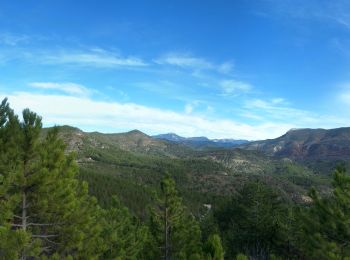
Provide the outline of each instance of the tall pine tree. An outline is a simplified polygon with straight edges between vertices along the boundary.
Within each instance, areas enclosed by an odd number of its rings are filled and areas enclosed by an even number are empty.
[[[161,194],[157,201],[157,207],[151,211],[151,217],[150,230],[154,238],[154,253],[153,258],[161,258],[166,260],[173,259],[199,259],[201,256],[201,243],[200,239],[201,235],[199,225],[194,218],[183,205],[176,189],[174,180],[167,176],[161,181]]]
[[[222,245],[220,236],[216,234],[212,234],[214,235],[209,236],[208,240],[205,245],[204,247],[204,251],[206,259],[209,260],[223,260],[224,258],[224,250]]]
[[[0,103],[0,259],[17,259],[20,257],[20,253],[24,247],[30,240],[30,236],[22,230],[13,231],[11,223],[11,219],[13,219],[13,212],[19,200],[19,195],[11,192],[14,189],[13,184],[15,181],[20,163],[18,150],[17,147],[20,128],[18,123],[18,119],[10,108],[6,98]]]
[[[140,259],[144,249],[149,250],[145,248],[145,244],[148,239],[148,229],[144,226],[130,214],[128,209],[122,205],[116,197],[114,197],[112,206],[105,211],[104,218],[106,222],[104,226],[103,236],[105,241],[106,249],[101,259]]]
[[[305,240],[303,244],[305,248],[305,254],[313,259],[350,259],[350,177],[342,167],[338,167],[334,173],[332,185],[333,187],[333,191],[330,197],[322,198],[317,194],[315,190],[312,190],[310,195],[313,200],[311,207],[303,215],[302,219],[304,223],[303,230]]]
[[[227,257],[233,258],[240,253],[244,253],[253,259],[268,259],[271,253],[275,251],[278,246],[278,240],[280,236],[282,220],[287,211],[283,204],[283,199],[274,189],[259,181],[254,181],[244,185],[237,195],[233,197],[231,201],[225,204],[213,213],[218,223],[227,251]]]
[[[1,211],[0,215],[1,227],[0,236],[9,236],[15,241],[22,241],[17,246],[9,245],[0,237],[0,246],[6,249],[11,254],[21,259],[27,259],[31,257],[56,255],[62,257],[71,256],[78,259],[95,259],[103,249],[102,241],[99,235],[102,229],[98,222],[100,211],[95,200],[87,195],[87,185],[80,183],[74,178],[78,169],[73,155],[64,155],[65,145],[58,137],[58,128],[53,128],[42,141],[40,137],[42,127],[41,118],[27,109],[23,111],[23,121],[20,121],[4,100],[1,104],[0,111],[0,142],[1,146],[0,167],[0,203]]]

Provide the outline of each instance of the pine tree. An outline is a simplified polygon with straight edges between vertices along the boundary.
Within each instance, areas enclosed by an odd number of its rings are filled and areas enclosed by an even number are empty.
[[[153,209],[151,212],[150,230],[155,240],[155,253],[153,257],[158,258],[162,258],[166,260],[171,259],[199,259],[201,255],[200,229],[198,224],[194,218],[183,205],[175,187],[175,182],[168,175],[161,181],[161,195],[158,201],[157,208]]]
[[[311,207],[301,216],[304,223],[303,227],[305,251],[308,256],[314,259],[346,259],[350,257],[350,177],[342,167],[338,167],[334,173],[332,185],[333,187],[333,191],[330,197],[321,198],[314,189],[310,193],[310,195],[313,200]]]
[[[144,250],[145,244],[148,238],[148,232],[147,228],[139,223],[136,219],[132,217],[127,208],[122,206],[118,199],[114,197],[113,205],[108,209],[104,212],[104,218],[106,222],[104,226],[103,237],[107,248],[102,257],[102,259],[140,259],[140,253]]]
[[[245,255],[240,253],[240,254],[237,255],[235,259],[238,260],[248,260],[248,257]]]
[[[11,194],[11,191],[16,178],[19,166],[19,154],[17,148],[17,144],[19,137],[19,127],[18,120],[9,106],[6,98],[0,103],[0,259],[18,259],[23,248],[28,243],[30,239],[29,235],[21,230],[12,231],[11,220],[13,217],[13,212],[19,199],[18,194]]]
[[[204,248],[204,252],[208,260],[223,260],[224,258],[224,250],[222,245],[220,236],[216,234],[212,234],[214,235],[209,236],[208,240],[205,245]]]
[[[14,240],[23,241],[23,246],[14,250],[11,254],[18,254],[19,259],[26,259],[30,257],[58,255],[62,257],[72,256],[76,258],[97,258],[98,254],[103,249],[102,242],[99,236],[101,228],[97,221],[100,213],[96,200],[87,195],[87,185],[79,182],[74,178],[78,169],[73,155],[64,155],[65,145],[58,137],[58,131],[56,127],[49,132],[43,141],[40,137],[42,126],[40,117],[27,109],[23,111],[23,121],[21,122],[8,105],[5,99],[0,106],[0,141],[1,145],[0,168],[0,199],[0,206],[2,210],[0,215],[1,225],[8,229],[0,234],[0,235],[15,236]],[[0,237],[0,249],[5,240]],[[11,247],[5,244],[7,250]]]
[[[282,259],[299,259],[303,258],[302,248],[300,245],[303,239],[302,228],[303,223],[300,217],[300,210],[302,210],[302,206],[295,204],[290,204],[286,212],[282,217],[282,221],[279,222],[279,232],[277,232],[278,237],[276,239],[276,248],[275,253],[280,256],[285,257]]]
[[[275,191],[260,181],[245,184],[239,192],[237,196],[233,197],[232,200],[214,212],[216,218],[227,249],[227,257],[233,258],[239,253],[243,252],[251,258],[264,259],[268,259],[270,254],[274,251],[277,246],[277,240],[280,236],[282,217],[286,212],[282,199]]]

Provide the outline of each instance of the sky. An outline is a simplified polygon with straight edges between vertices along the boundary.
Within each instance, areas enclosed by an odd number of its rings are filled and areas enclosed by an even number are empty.
[[[54,0],[48,1],[33,1],[5,0],[0,2],[0,99],[7,97],[12,108],[19,114],[25,108],[29,108],[43,117],[44,126],[61,125],[72,125],[85,131],[122,132],[138,129],[150,135],[173,132],[183,136],[206,136],[210,138],[229,138],[255,140],[278,137],[293,128],[333,128],[350,126],[350,1],[342,0],[241,0],[131,1]]]

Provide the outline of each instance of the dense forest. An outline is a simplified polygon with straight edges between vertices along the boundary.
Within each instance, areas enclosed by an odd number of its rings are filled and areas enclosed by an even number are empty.
[[[128,153],[119,151],[120,157],[124,156],[123,164],[117,164],[129,173],[128,178],[118,177],[100,167],[109,154],[103,156],[95,151],[88,151],[90,160],[98,161],[93,166],[78,162],[76,152],[67,152],[67,145],[60,135],[58,126],[43,132],[41,117],[27,109],[23,111],[21,118],[15,114],[6,99],[0,104],[0,259],[209,259],[347,259],[350,255],[350,178],[344,167],[336,167],[329,190],[321,193],[311,186],[324,182],[321,178],[302,173],[291,175],[289,167],[301,171],[305,168],[289,164],[278,164],[279,169],[277,181],[285,181],[280,175],[286,170],[286,176],[309,190],[303,201],[293,199],[284,189],[269,178],[269,172],[264,172],[264,178],[244,178],[244,182],[236,184],[234,189],[227,188],[222,194],[216,189],[208,187],[202,190],[184,173],[189,171],[195,175],[203,171],[217,173],[227,169],[220,164],[201,160],[197,155],[189,159],[147,159],[147,164]],[[133,165],[137,165],[139,171],[134,171]],[[275,166],[271,175],[277,175]],[[199,207],[205,201],[212,202]],[[190,182],[192,187],[184,187]],[[241,177],[233,180],[238,182]],[[132,181],[139,178],[143,180]]]

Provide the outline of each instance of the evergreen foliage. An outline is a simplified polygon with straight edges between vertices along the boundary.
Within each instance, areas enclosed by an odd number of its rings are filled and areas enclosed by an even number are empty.
[[[10,108],[5,100],[1,106],[1,111],[6,110],[5,116],[2,112],[0,142],[2,143],[1,150],[1,181],[0,191],[5,194],[1,199],[1,208],[6,208],[1,215],[2,225],[11,229],[1,234],[8,236],[19,236],[14,240],[24,241],[21,247],[15,250],[21,259],[55,254],[66,257],[70,255],[76,258],[96,258],[100,249],[99,236],[101,228],[96,220],[99,214],[99,209],[94,198],[87,195],[87,184],[78,182],[74,177],[77,171],[77,166],[74,160],[74,155],[64,155],[65,144],[58,137],[57,129],[53,128],[43,141],[39,137],[42,126],[41,118],[27,109],[23,111],[23,121],[20,121]]]
[[[235,259],[238,260],[248,260],[248,257],[246,255],[242,254],[238,254]]]
[[[334,173],[332,186],[334,187],[330,197],[322,198],[314,189],[310,193],[313,202],[309,209],[303,214],[302,222],[303,232],[305,240],[304,246],[306,255],[314,259],[348,259],[350,256],[350,177],[342,167],[338,167]]]
[[[224,250],[222,245],[220,236],[218,234],[214,234],[210,236],[204,247],[204,251],[206,259],[211,260],[223,260],[224,258]]]
[[[20,198],[18,194],[15,194],[11,191],[15,188],[13,184],[17,181],[18,176],[18,172],[20,169],[20,158],[18,146],[20,126],[19,127],[18,119],[10,108],[6,98],[1,102],[0,109],[0,259],[15,259],[20,257],[21,252],[25,246],[30,241],[30,237],[28,233],[22,230],[13,231],[10,219],[14,219],[14,210]]]
[[[275,191],[261,182],[257,181],[245,185],[237,195],[229,203],[218,209],[215,213],[216,218],[225,242],[227,250],[227,257],[234,258],[238,253],[243,252],[255,259],[268,259],[270,253],[276,249],[277,245],[277,239],[282,236],[278,233],[281,232],[281,224],[285,210],[281,196]]]
[[[74,154],[65,154],[65,144],[58,136],[58,128],[52,128],[46,135],[44,139],[40,138],[42,125],[40,117],[27,109],[23,111],[23,121],[19,119],[9,107],[6,98],[0,106],[0,259],[17,259],[45,258],[62,259],[66,258],[83,259],[98,259],[103,256],[120,257],[128,259],[135,258],[136,253],[131,252],[131,247],[136,252],[141,251],[143,242],[142,236],[145,232],[145,227],[139,228],[128,213],[126,209],[116,202],[115,207],[105,212],[99,207],[95,198],[88,195],[88,185],[75,179],[78,170]],[[111,246],[116,255],[109,254]]]
[[[182,204],[182,202],[175,187],[175,181],[168,176],[166,176],[161,183],[161,193],[157,200],[157,207],[151,209],[150,230],[154,240],[153,255],[154,259],[162,258],[167,260],[170,259],[195,259],[201,256],[201,234],[199,225],[193,217]]]
[[[102,259],[140,259],[145,244],[149,236],[147,227],[143,225],[135,218],[131,216],[128,209],[120,204],[119,200],[115,197],[113,197],[113,206],[106,210],[105,209],[104,218],[106,222],[104,226],[103,236],[107,249],[102,256]]]

